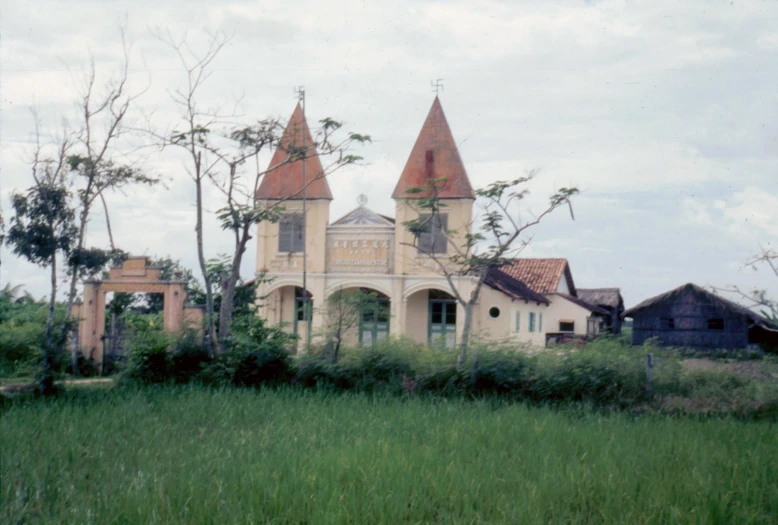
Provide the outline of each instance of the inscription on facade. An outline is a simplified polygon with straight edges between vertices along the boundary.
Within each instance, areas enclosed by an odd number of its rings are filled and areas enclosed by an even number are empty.
[[[381,273],[385,274],[390,272],[391,246],[392,248],[391,236],[367,236],[342,234],[342,236],[331,235],[328,241],[328,255],[327,264],[328,272],[343,273]]]

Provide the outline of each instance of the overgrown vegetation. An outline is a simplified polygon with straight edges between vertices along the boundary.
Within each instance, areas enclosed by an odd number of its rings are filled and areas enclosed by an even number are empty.
[[[18,289],[7,284],[0,292],[0,376],[8,377],[37,375],[42,361],[46,340],[46,330],[49,305],[44,301],[38,301]],[[53,313],[53,334],[61,334],[66,323],[64,305],[57,304]],[[60,361],[53,363],[56,370],[66,369],[67,358],[60,355]]]
[[[776,523],[778,519],[778,465],[773,424],[722,419],[695,420],[572,409],[532,408],[523,404],[376,395],[329,395],[322,392],[190,387],[161,387],[74,393],[56,400],[12,403],[0,417],[0,523],[568,523],[591,524],[612,523]]]
[[[405,397],[464,398],[488,398],[508,401],[558,405],[580,403],[607,409],[680,413],[699,415],[735,415],[742,418],[778,419],[778,360],[771,356],[752,361],[684,359],[674,351],[650,346],[634,347],[627,345],[620,339],[603,337],[585,346],[560,346],[538,352],[531,348],[517,348],[516,344],[488,345],[480,349],[476,380],[472,382],[472,368],[459,366],[457,354],[445,349],[429,348],[403,340],[384,340],[371,347],[345,349],[337,362],[332,362],[330,349],[323,345],[296,359],[292,357],[296,338],[254,316],[236,319],[231,337],[225,341],[225,352],[213,358],[191,334],[171,339],[158,332],[134,341],[125,379],[144,384],[169,383],[195,383],[218,386],[247,386],[286,385],[327,392],[385,394]],[[646,356],[649,352],[654,356],[653,380],[649,386],[646,376]]]
[[[243,386],[277,385],[288,383],[293,376],[292,349],[296,338],[275,327],[266,326],[264,320],[254,315],[246,315],[235,320],[229,338],[223,340],[224,351],[214,356],[208,350],[207,343],[197,336],[196,331],[185,331],[182,335],[170,336],[150,324],[146,329],[136,330],[130,341],[128,365],[123,380],[141,384],[176,383],[196,382],[220,386],[228,385]]]

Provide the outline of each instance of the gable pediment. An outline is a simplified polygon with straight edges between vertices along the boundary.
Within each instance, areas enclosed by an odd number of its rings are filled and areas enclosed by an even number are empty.
[[[341,229],[363,229],[367,228],[390,229],[394,230],[394,223],[385,217],[376,213],[364,206],[360,206],[353,210],[330,225],[330,228]]]

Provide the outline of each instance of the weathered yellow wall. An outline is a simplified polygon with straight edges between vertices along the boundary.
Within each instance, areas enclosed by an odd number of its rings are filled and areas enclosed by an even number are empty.
[[[278,273],[288,272],[295,273],[302,272],[303,257],[302,253],[278,253],[278,235],[279,227],[278,223],[262,222],[257,225],[257,261],[256,268],[258,272],[267,271]],[[306,205],[307,215],[306,234],[305,238],[306,246],[307,271],[317,273],[323,273],[325,269],[326,239],[326,230],[329,220],[329,200],[309,200]],[[303,213],[303,201],[288,201],[283,204],[284,213]]]
[[[414,236],[403,227],[403,222],[416,219],[420,213],[425,213],[425,210],[418,210],[413,199],[396,199],[395,255],[395,273],[409,275],[438,274],[440,273],[436,264],[427,256],[419,255],[417,248],[413,247]],[[448,214],[448,230],[456,230],[457,234],[453,239],[456,245],[462,247],[465,243],[465,235],[471,232],[472,209],[474,201],[469,199],[445,199],[440,201],[447,207],[440,212]],[[449,245],[447,256],[452,255],[456,251]]]
[[[277,306],[279,313],[280,311],[279,323],[284,325],[284,330],[290,333],[294,332],[295,308],[295,286],[287,286],[280,289],[279,291],[280,300]]]
[[[422,290],[409,296],[406,305],[406,314],[404,334],[409,337],[414,341],[421,344],[426,344],[428,335],[428,313],[429,290]]]

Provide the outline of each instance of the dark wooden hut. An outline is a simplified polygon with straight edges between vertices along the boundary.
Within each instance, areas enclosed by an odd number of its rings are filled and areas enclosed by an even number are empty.
[[[633,318],[632,344],[637,345],[644,343],[647,339],[655,337],[664,345],[702,349],[740,349],[759,344],[773,345],[778,339],[778,326],[753,311],[717,295],[696,285],[689,283],[660,295],[646,300],[626,311],[623,316]]]
[[[618,336],[621,332],[621,323],[625,309],[623,299],[618,288],[595,288],[591,289],[581,288],[577,288],[578,297],[589,304],[597,306],[607,311],[607,315],[603,316],[604,325],[603,328]]]

